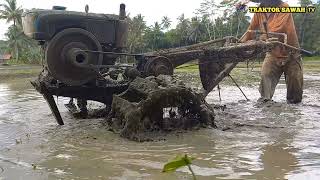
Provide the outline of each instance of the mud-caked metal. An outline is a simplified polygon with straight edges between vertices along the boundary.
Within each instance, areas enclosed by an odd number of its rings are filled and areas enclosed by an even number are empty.
[[[42,94],[48,103],[59,125],[64,124],[56,104],[53,98],[53,95],[77,98],[84,100],[95,100],[107,104],[111,104],[113,94],[121,93],[126,90],[127,84],[109,84],[102,86],[98,84],[98,77],[104,69],[99,68],[104,65],[114,65],[116,60],[125,49],[126,45],[128,30],[128,23],[124,4],[121,4],[119,15],[109,14],[101,14],[89,13],[89,6],[85,6],[85,12],[81,12],[67,11],[65,7],[59,6],[54,6],[51,10],[35,9],[24,12],[22,20],[24,33],[29,37],[39,42],[45,52],[44,69],[36,80],[32,82],[33,86]],[[106,80],[101,84],[106,84]]]
[[[56,6],[51,10],[47,10],[37,9],[28,11],[23,14],[23,30],[26,35],[36,40],[42,45],[45,50],[46,59],[45,61],[47,69],[54,78],[66,84],[73,85],[82,85],[96,79],[96,73],[85,65],[112,65],[118,56],[113,54],[112,55],[99,53],[90,53],[90,51],[107,52],[114,52],[118,53],[123,51],[126,45],[128,30],[128,26],[125,9],[125,5],[121,3],[119,15],[107,14],[98,14],[83,12],[66,11],[64,7]]]

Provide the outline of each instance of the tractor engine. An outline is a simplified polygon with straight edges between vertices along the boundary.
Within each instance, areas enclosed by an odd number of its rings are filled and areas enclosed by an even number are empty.
[[[53,78],[67,85],[76,86],[82,85],[94,80],[97,78],[97,71],[100,71],[102,66],[114,65],[119,53],[122,53],[125,49],[128,31],[128,24],[126,18],[125,5],[121,3],[119,15],[105,14],[96,14],[88,12],[88,6],[86,6],[86,12],[80,12],[66,11],[64,7],[58,6],[54,6],[52,10],[44,10],[38,9],[27,11],[23,16],[23,28],[26,35],[38,41],[45,51],[45,68]]]

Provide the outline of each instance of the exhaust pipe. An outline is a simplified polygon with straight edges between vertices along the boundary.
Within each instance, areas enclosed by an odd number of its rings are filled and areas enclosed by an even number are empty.
[[[124,20],[126,17],[126,12],[125,8],[126,8],[125,4],[121,3],[123,4],[120,4],[120,8],[119,17],[120,20]]]
[[[126,47],[128,32],[128,24],[126,15],[126,11],[125,8],[126,8],[125,4],[120,4],[119,20],[116,33],[116,47],[120,49],[124,49]]]

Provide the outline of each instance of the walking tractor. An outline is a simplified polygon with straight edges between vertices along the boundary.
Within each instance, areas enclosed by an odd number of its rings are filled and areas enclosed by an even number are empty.
[[[42,10],[36,9],[25,12],[23,16],[23,28],[26,35],[38,41],[45,53],[44,67],[37,80],[33,81],[32,85],[44,96],[55,118],[60,125],[64,124],[53,96],[61,96],[79,99],[78,105],[81,110],[87,100],[97,101],[103,103],[108,107],[116,108],[111,105],[115,99],[115,95],[122,95],[132,89],[132,83],[138,79],[142,81],[162,75],[173,75],[175,68],[194,60],[198,60],[201,81],[206,94],[210,92],[224,77],[228,76],[237,63],[256,58],[260,54],[270,51],[278,45],[293,52],[302,50],[288,45],[285,40],[285,34],[267,32],[269,39],[265,41],[256,40],[242,43],[235,37],[227,37],[187,46],[137,54],[126,53],[126,44],[128,32],[128,24],[124,4],[120,4],[120,15],[89,13],[86,6],[86,12],[78,12],[68,11],[63,7],[56,6],[51,10]],[[172,105],[182,107],[185,102],[166,97],[165,93],[155,102],[164,109]],[[128,56],[135,58],[135,64],[117,63],[118,58]],[[284,36],[284,42],[280,42],[275,36]],[[140,94],[136,93],[130,97],[133,99]],[[258,35],[263,33],[259,31],[253,32]],[[157,113],[154,108],[150,108],[153,113]],[[145,104],[145,107],[153,106]],[[161,111],[160,115],[166,114]],[[192,104],[196,104],[196,99]]]

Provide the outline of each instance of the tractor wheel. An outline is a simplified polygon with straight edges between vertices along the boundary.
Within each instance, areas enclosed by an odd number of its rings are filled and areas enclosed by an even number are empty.
[[[156,76],[161,75],[159,74],[168,75],[173,75],[173,66],[171,62],[170,62],[168,58],[161,56],[157,56],[159,57],[155,57],[147,61],[144,67],[144,71],[147,76],[152,76],[150,75]]]

